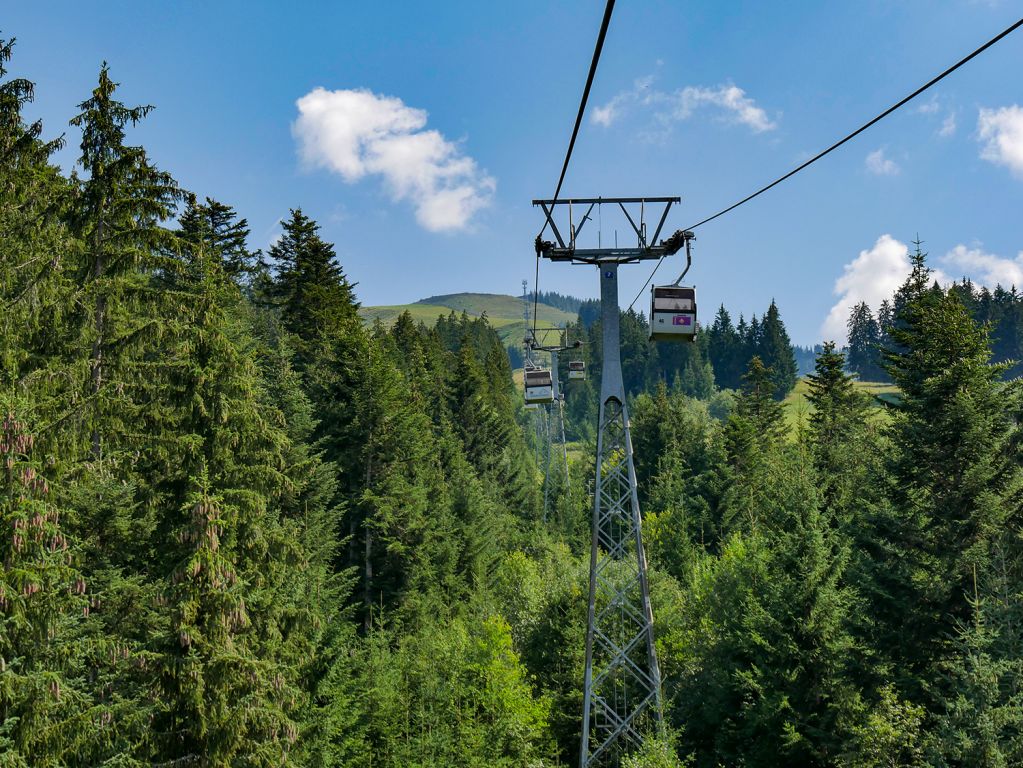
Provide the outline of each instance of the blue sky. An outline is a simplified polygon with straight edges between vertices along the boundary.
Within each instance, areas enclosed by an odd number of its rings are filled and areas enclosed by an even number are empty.
[[[101,60],[108,60],[124,101],[158,107],[131,136],[188,189],[229,203],[250,220],[255,246],[269,246],[290,206],[317,218],[365,304],[400,303],[458,290],[515,293],[533,273],[532,239],[542,223],[529,201],[553,194],[602,10],[602,0],[497,3],[461,2],[306,3],[216,2],[108,2],[15,3],[5,9],[0,35],[18,38],[12,70],[37,82],[37,100],[28,113],[43,119],[47,135],[67,133],[69,147],[59,158],[68,168],[76,156],[78,136],[66,123],[92,88]],[[619,1],[563,195],[681,195],[684,201],[668,223],[669,231],[704,218],[797,164],[880,111],[1023,15],[1023,3],[1006,0],[866,0],[819,3]],[[775,297],[795,342],[810,343],[841,328],[845,304],[862,297],[874,304],[901,279],[905,245],[919,233],[943,277],[971,276],[981,282],[1023,281],[1023,31],[1019,31],[889,119],[767,195],[699,230],[692,273],[705,319],[723,301],[735,315],[762,312]],[[539,288],[595,296],[598,281],[591,268],[544,263]],[[640,265],[622,270],[622,303],[630,301],[648,273]]]

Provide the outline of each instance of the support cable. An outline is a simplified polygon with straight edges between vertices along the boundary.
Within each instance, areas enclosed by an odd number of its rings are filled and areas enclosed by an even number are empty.
[[[686,229],[691,231],[720,217],[734,210],[790,178],[799,172],[821,159],[871,127],[918,96],[997,43],[1023,25],[1023,19],[1020,19],[996,36],[907,96],[848,135],[792,170],[737,202],[691,226]],[[628,308],[631,309],[649,285],[665,257],[663,255]]]
[[[558,199],[567,171],[579,130],[581,125],[591,88],[606,36],[615,3],[615,0],[607,0],[604,13],[577,115],[553,199]],[[534,320],[533,327],[535,335],[536,321],[536,305],[538,298],[539,288],[538,284],[540,255],[538,251],[537,256],[536,281],[534,285]],[[548,225],[546,221],[538,238],[542,238]]]

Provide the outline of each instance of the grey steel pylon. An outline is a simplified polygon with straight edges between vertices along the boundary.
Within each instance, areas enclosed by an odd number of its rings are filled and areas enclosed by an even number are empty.
[[[686,240],[682,230],[663,241],[657,242],[671,205],[680,201],[676,198],[593,198],[532,201],[542,208],[555,241],[535,240],[537,255],[556,261],[594,265],[599,271],[601,288],[602,352],[601,389],[593,509],[580,768],[619,767],[623,755],[642,744],[644,734],[662,728],[661,680],[654,643],[653,622],[628,412],[621,367],[618,291],[618,268],[622,264],[662,258],[677,253]],[[577,248],[577,238],[595,206],[610,204],[619,207],[638,238],[636,247],[606,247],[588,248]],[[664,205],[652,237],[648,239],[645,212],[647,204]],[[559,230],[554,213],[567,209],[568,221]],[[588,206],[576,225],[572,205]],[[626,205],[639,206],[638,216],[631,215]]]
[[[579,347],[577,346],[562,346],[560,336],[563,331],[560,327],[536,329],[537,333],[555,332],[559,333],[559,343],[555,345],[541,345],[533,333],[528,334],[532,337],[527,347],[532,351],[544,351],[550,354],[552,385],[554,396],[554,402],[548,413],[548,427],[544,471],[544,499],[543,522],[548,520],[551,502],[550,485],[551,475],[552,445],[557,442],[564,472],[565,490],[566,496],[571,497],[571,484],[564,424],[564,397],[561,389],[558,352]],[[550,425],[550,420],[557,418],[557,426]]]
[[[622,754],[642,744],[643,733],[659,726],[662,708],[659,669],[654,644],[652,608],[650,604],[628,412],[621,371],[617,263],[600,265],[603,357],[592,532],[585,671],[581,768],[619,764]]]
[[[570,495],[571,485],[567,453],[567,446],[565,436],[564,413],[564,394],[560,384],[558,349],[551,349],[552,379],[555,390],[558,394],[556,402],[558,426],[556,437],[560,446],[560,452],[563,464],[566,494]]]

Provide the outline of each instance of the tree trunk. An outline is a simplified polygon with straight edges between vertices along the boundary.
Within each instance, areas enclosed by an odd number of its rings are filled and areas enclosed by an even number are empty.
[[[101,289],[97,297],[94,313],[94,330],[96,335],[92,346],[91,363],[91,388],[94,399],[93,411],[98,407],[98,396],[103,383],[103,347],[107,304],[105,295]],[[93,280],[97,281],[103,277],[105,270],[105,265],[102,252],[103,232],[103,223],[101,217],[93,238],[93,267],[92,274]],[[91,438],[93,459],[98,461],[101,457],[101,439],[98,426],[94,422]]]

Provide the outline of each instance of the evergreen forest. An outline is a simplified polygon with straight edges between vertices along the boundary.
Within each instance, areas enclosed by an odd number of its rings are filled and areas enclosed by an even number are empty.
[[[246,218],[229,204],[183,188],[133,137],[153,108],[122,103],[114,73],[104,66],[65,133],[26,119],[34,84],[7,75],[14,41],[0,49],[0,766],[448,768],[536,768],[578,765],[587,600],[599,327],[592,302],[582,302],[569,338],[582,340],[590,374],[565,400],[569,427],[581,447],[545,521],[535,435],[503,343],[485,319],[453,315],[428,328],[403,314],[391,327],[363,325],[353,285],[316,222],[298,207],[282,213],[284,233],[266,253],[252,249]],[[865,346],[824,344],[808,378],[812,412],[791,429],[780,401],[796,382],[797,364],[777,305],[735,324],[723,306],[690,348],[650,346],[642,314],[623,313],[622,340],[664,698],[664,729],[621,768],[756,766],[1023,766],[1023,401],[1002,342],[1023,301],[1013,292],[937,286],[919,250],[912,272]],[[853,385],[869,363],[898,386],[900,398],[882,409]],[[77,146],[75,169],[63,173],[53,158],[65,141]]]

